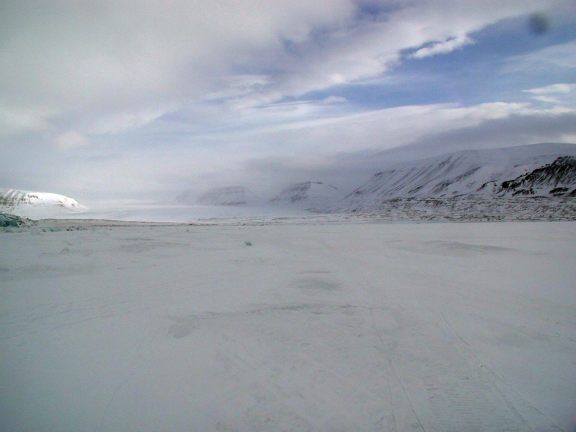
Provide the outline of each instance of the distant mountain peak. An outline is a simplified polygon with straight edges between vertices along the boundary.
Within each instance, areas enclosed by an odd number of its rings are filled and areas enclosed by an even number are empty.
[[[177,201],[181,203],[188,204],[214,205],[219,206],[241,206],[249,204],[255,201],[254,195],[250,190],[243,186],[228,186],[226,187],[222,187],[212,188],[196,198],[196,195],[190,191],[184,192],[177,197]]]
[[[320,209],[330,205],[335,201],[341,198],[342,194],[338,188],[332,185],[319,181],[305,181],[290,185],[284,189],[275,197],[270,201],[272,204],[279,205],[295,206],[309,208]]]
[[[350,192],[338,206],[342,208],[365,208],[377,206],[386,200],[410,198],[451,198],[474,195],[490,196],[521,195],[539,195],[569,196],[576,185],[575,165],[576,161],[576,145],[562,144],[542,144],[504,148],[476,150],[465,150],[420,160],[408,161],[387,164],[385,168],[377,172],[363,185]]]

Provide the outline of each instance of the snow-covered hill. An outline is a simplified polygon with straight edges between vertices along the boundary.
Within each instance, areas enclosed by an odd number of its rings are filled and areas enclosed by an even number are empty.
[[[0,189],[0,212],[15,214],[20,216],[33,217],[50,217],[73,212],[78,212],[86,210],[86,207],[77,202],[75,199],[59,194],[44,192],[35,192],[10,189]]]
[[[567,156],[576,157],[576,145],[568,144],[540,144],[496,149],[462,151],[426,159],[390,165],[378,172],[366,183],[347,195],[343,201],[337,205],[341,208],[371,208],[386,200],[410,198],[448,198],[478,195],[487,197],[491,196],[512,195],[521,186],[527,188],[529,181],[538,183],[532,194],[540,193],[546,195],[560,183],[570,191],[576,187],[574,169],[566,159],[561,159],[562,167],[553,164],[560,158]],[[572,174],[561,174],[568,171]],[[558,175],[563,175],[561,180]]]
[[[283,190],[269,202],[275,205],[320,210],[329,207],[342,198],[343,194],[337,187],[321,182],[306,181],[304,182],[293,184]]]
[[[500,184],[498,192],[503,195],[506,194],[532,196],[536,195],[538,196],[547,195],[576,197],[576,158],[571,156],[563,156],[557,158],[554,162],[535,169],[512,180],[506,181]]]
[[[196,199],[191,193],[185,192],[177,198],[179,202],[187,204],[195,204],[221,206],[241,206],[251,204],[256,201],[254,194],[245,187],[241,186],[228,186],[230,187],[212,188]]]

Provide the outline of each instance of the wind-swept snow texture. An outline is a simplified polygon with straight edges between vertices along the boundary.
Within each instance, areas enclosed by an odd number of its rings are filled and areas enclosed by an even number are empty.
[[[0,429],[4,431],[392,431],[493,431],[573,431],[576,426],[576,289],[576,224],[571,222],[475,224],[310,224],[246,226],[171,226],[81,221],[46,221],[15,232],[0,232]]]

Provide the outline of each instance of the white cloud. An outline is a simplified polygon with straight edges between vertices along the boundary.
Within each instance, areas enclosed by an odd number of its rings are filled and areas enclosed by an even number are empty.
[[[562,83],[557,83],[559,84],[554,84],[543,87],[536,88],[525,90],[525,92],[537,95],[564,94],[570,93],[576,89],[576,84]]]
[[[11,36],[3,39],[3,48],[0,53],[0,90],[5,104],[16,110],[35,111],[45,106],[55,113],[51,121],[55,127],[64,122],[65,127],[89,127],[88,123],[101,117],[109,119],[118,114],[121,123],[134,112],[155,110],[157,106],[169,106],[199,99],[225,86],[224,90],[233,91],[236,84],[227,80],[235,75],[236,68],[246,68],[252,61],[257,68],[262,62],[256,61],[261,54],[269,55],[282,50],[282,40],[297,43],[307,38],[313,29],[333,26],[351,17],[354,9],[350,0],[333,0],[329,2],[313,2],[298,0],[272,2],[223,0],[208,2],[201,0],[148,1],[112,0],[92,3],[55,2],[35,8],[18,1],[5,2],[0,20],[0,27]]]
[[[428,46],[419,49],[410,56],[410,57],[419,59],[436,55],[449,53],[455,50],[460,49],[467,45],[473,44],[475,42],[467,36],[458,36],[456,37],[450,38],[443,41],[435,42]]]
[[[109,122],[112,131],[141,126],[159,116],[144,114],[200,101],[219,102],[236,109],[268,104],[313,91],[380,76],[400,61],[401,51],[434,44],[417,51],[419,57],[449,51],[469,42],[469,34],[502,19],[567,3],[563,1],[532,0],[484,1],[480,7],[476,0],[418,0],[403,4],[394,0],[378,2],[388,10],[380,16],[367,18],[358,13],[362,2],[353,0],[277,0],[269,3],[256,0],[184,0],[158,1],[112,0],[97,2],[52,2],[36,8],[16,0],[8,1],[3,5],[0,27],[11,36],[4,39],[0,59],[0,90],[5,104],[15,111],[26,111],[33,118],[41,118],[39,113],[47,110],[54,114],[44,120],[49,126],[64,131],[70,129],[86,132]]]
[[[35,109],[16,108],[0,105],[0,137],[5,136],[10,137],[25,132],[35,131],[47,128],[49,124],[46,120],[47,113],[40,108]]]
[[[174,110],[174,106],[167,105],[162,107],[156,107],[150,106],[140,109],[134,108],[133,110],[122,112],[117,112],[109,115],[102,113],[95,121],[90,122],[90,126],[86,126],[87,132],[94,134],[113,134],[121,132],[127,129],[137,128],[158,119]]]
[[[576,107],[576,99],[575,95],[576,91],[576,84],[562,83],[558,83],[542,87],[525,90],[523,91],[530,94],[532,99],[547,104],[559,106],[569,106]]]
[[[56,146],[61,149],[65,150],[70,149],[81,147],[88,145],[89,143],[85,136],[75,131],[68,131],[56,137],[55,142]]]
[[[348,102],[346,101],[348,100],[344,97],[338,96],[330,96],[321,100],[321,103],[326,104],[340,104]]]

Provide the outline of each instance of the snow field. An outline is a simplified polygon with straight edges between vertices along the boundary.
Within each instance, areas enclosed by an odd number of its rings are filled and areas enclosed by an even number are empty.
[[[245,226],[170,226],[61,221],[58,226],[82,224],[82,230],[47,232],[34,230],[0,233],[0,350],[0,421],[2,430],[69,431],[311,430],[316,431],[571,431],[575,428],[576,335],[576,223],[312,224]]]

